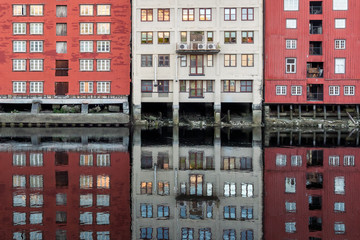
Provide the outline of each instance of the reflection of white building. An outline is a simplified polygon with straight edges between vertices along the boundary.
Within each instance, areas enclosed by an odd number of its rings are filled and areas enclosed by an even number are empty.
[[[221,146],[220,129],[215,130],[214,145],[195,145],[179,146],[178,129],[173,128],[173,145],[148,145],[142,146],[139,128],[134,131],[132,178],[132,239],[232,239],[232,235],[239,239],[261,239],[262,235],[262,154],[261,145],[256,140],[257,130],[253,131],[253,147]]]
[[[263,46],[262,41],[262,1],[210,0],[202,2],[180,1],[159,1],[137,0],[132,3],[132,40],[133,62],[132,66],[133,100],[133,114],[136,121],[140,120],[145,103],[149,107],[162,104],[168,105],[172,109],[174,124],[179,122],[179,110],[183,105],[196,103],[213,105],[215,122],[220,123],[220,111],[231,107],[227,104],[236,104],[237,108],[233,106],[232,110],[241,108],[243,113],[252,112],[253,121],[258,124],[261,122],[262,80],[262,50]]]

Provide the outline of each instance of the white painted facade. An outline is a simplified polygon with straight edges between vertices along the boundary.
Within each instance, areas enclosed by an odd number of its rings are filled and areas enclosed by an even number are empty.
[[[177,121],[180,103],[213,103],[215,113],[215,121],[219,122],[221,103],[251,103],[253,111],[253,123],[261,123],[262,84],[263,72],[263,16],[262,1],[236,0],[213,0],[196,2],[171,0],[167,1],[155,1],[139,0],[133,1],[132,18],[132,82],[133,86],[132,94],[134,121],[141,120],[141,103],[172,103],[174,123]],[[169,57],[169,66],[159,66],[158,60],[165,54]],[[170,12],[169,21],[159,21],[163,10]],[[200,14],[204,11],[212,12],[206,16],[212,19],[208,21],[200,21]],[[171,36],[162,44],[162,39],[157,36],[165,33]],[[152,34],[152,40],[146,42],[143,37],[145,33]],[[183,13],[193,12],[193,21],[185,21],[189,15]],[[152,60],[151,64],[143,62],[146,54]],[[143,81],[151,81],[146,88]],[[232,12],[234,14],[225,16],[225,12]],[[168,83],[168,89],[160,86]],[[181,37],[182,32],[186,32],[186,37]],[[234,36],[229,40],[225,35]],[[231,62],[224,60],[231,57]],[[224,20],[232,17],[232,21]],[[186,55],[186,61],[181,59]],[[248,38],[241,38],[247,34]],[[146,20],[152,21],[142,21],[142,17]],[[247,10],[247,14],[241,14]]]

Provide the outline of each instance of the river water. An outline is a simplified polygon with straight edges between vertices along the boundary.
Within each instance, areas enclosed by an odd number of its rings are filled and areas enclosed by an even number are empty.
[[[58,239],[93,239],[237,239],[245,240],[252,239],[360,239],[360,208],[357,201],[360,197],[359,148],[359,132],[355,130],[266,130],[259,128],[238,129],[220,128],[193,129],[183,128],[162,128],[158,129],[126,128],[0,128],[0,239]]]

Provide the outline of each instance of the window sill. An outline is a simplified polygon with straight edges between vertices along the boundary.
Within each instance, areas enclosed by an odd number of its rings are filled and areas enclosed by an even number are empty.
[[[189,76],[205,76],[205,74],[189,74]]]

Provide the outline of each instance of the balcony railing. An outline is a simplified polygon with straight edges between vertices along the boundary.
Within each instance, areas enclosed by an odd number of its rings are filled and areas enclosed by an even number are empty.
[[[322,26],[314,26],[310,25],[310,34],[322,34]]]
[[[323,93],[316,93],[308,92],[307,95],[307,101],[323,101]]]
[[[310,6],[310,14],[322,14],[322,6]]]
[[[322,47],[314,47],[310,46],[309,53],[311,55],[322,55]]]
[[[220,52],[220,48],[219,43],[207,43],[195,42],[191,42],[189,43],[178,43],[176,47],[176,52],[179,53],[216,53]]]

